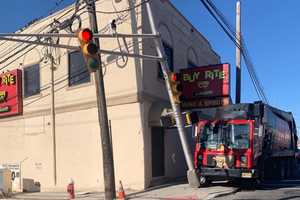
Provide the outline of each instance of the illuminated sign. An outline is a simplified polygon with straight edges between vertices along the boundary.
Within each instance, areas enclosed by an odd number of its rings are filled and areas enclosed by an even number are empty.
[[[181,107],[185,109],[200,108],[216,107],[223,106],[230,104],[230,97],[214,97],[216,98],[192,100],[182,102]]]
[[[182,69],[180,72],[181,76],[181,81],[183,89],[183,94],[186,99],[199,99],[199,97],[205,97],[203,98],[212,97],[225,96],[229,96],[230,90],[229,64],[218,64],[220,65],[215,65],[202,67],[198,67],[186,69]]]
[[[22,71],[17,69],[15,70],[0,74],[0,117],[4,117],[14,115],[21,114],[23,106],[22,103]]]
[[[219,106],[228,105],[230,101],[230,69],[229,64],[218,64],[214,65],[184,69],[180,70],[180,80],[182,87],[182,93],[185,99],[185,100],[181,105],[182,108],[198,108]]]

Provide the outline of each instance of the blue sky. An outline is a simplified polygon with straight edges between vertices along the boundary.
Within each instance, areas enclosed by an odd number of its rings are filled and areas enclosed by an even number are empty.
[[[266,1],[254,0],[241,0],[242,26],[242,33],[246,42],[250,55],[258,76],[263,86],[271,105],[281,108],[285,110],[292,111],[300,126],[300,96],[298,79],[299,61],[298,55],[300,51],[300,28],[299,23],[300,13],[298,9],[300,6],[300,1],[290,0],[283,1],[279,0]],[[180,0],[171,0],[175,5],[210,42],[215,51],[221,56],[222,62],[230,62],[232,69],[232,78],[235,73],[235,46],[228,38],[201,3],[201,0],[190,0],[186,1]],[[258,99],[244,64],[242,66],[242,102],[250,102]],[[235,27],[235,0],[212,0],[215,4],[222,12],[230,23]],[[234,98],[234,87],[235,81],[233,77],[232,82],[232,95]]]
[[[299,24],[300,12],[298,12],[300,5],[300,1],[292,0],[274,0],[270,1],[250,0],[242,0],[241,4],[242,14],[242,33],[247,44],[250,55],[258,76],[264,88],[271,105],[293,112],[298,122],[300,123],[300,96],[298,80],[298,67],[299,69],[298,55],[300,51],[300,28]],[[232,77],[235,73],[235,47],[218,25],[213,19],[202,5],[200,0],[171,0],[174,4],[183,14],[210,42],[213,48],[221,57],[222,62],[227,62],[231,64],[232,70]],[[35,18],[48,15],[49,11],[55,9],[59,9],[75,1],[73,0],[10,0],[1,2],[0,13],[0,32],[12,32],[22,27],[27,23]],[[244,64],[242,64],[242,102],[251,102],[258,99],[247,72]],[[215,4],[222,12],[230,23],[235,27],[235,0],[212,0]],[[232,80],[232,96],[234,101],[234,85],[235,81],[233,77]],[[59,6],[55,5],[60,2]]]

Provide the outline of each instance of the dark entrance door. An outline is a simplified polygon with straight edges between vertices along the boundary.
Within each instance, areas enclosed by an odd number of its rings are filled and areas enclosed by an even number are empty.
[[[157,177],[164,176],[165,174],[164,155],[165,151],[164,146],[164,129],[161,127],[152,127],[151,130],[152,137],[151,141],[152,151],[152,177]]]

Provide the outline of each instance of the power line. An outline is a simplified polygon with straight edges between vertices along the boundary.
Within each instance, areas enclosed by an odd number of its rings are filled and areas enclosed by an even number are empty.
[[[252,81],[255,86],[257,92],[260,97],[266,102],[267,102],[267,99],[264,93],[263,87],[261,85],[259,80],[257,76],[251,60],[249,56],[248,50],[247,50],[245,41],[244,40],[242,35],[241,38],[241,46],[238,46],[239,49],[240,47],[248,71]],[[207,0],[208,4],[213,8],[216,13],[232,34],[231,40],[233,41],[234,40],[236,45],[238,43],[237,41],[236,34],[234,29],[227,21],[224,16],[216,7],[211,1],[212,0]]]
[[[13,52],[11,53],[13,54],[1,60],[0,63],[1,64],[5,63],[5,62],[14,57],[18,54],[25,50],[32,45],[30,44],[21,49],[22,50],[17,51],[17,53]],[[56,19],[57,20],[61,19],[62,18],[74,10],[75,10],[74,14],[72,16],[81,10],[85,8],[85,7],[80,8],[76,6],[71,8]],[[38,29],[38,33],[42,32],[43,31],[47,28],[52,26],[54,24],[52,23],[50,24],[48,24]],[[18,59],[24,55],[30,51],[26,51],[26,53],[24,54],[23,54],[16,59],[15,59],[11,62],[9,64],[13,63],[14,61]],[[19,47],[22,45],[18,45],[18,43],[17,43],[13,46],[15,47]],[[26,40],[28,41],[34,37],[27,37]],[[7,65],[1,68],[0,69],[1,70],[7,67],[8,65],[7,63]],[[34,49],[37,45],[34,46],[34,47],[30,49],[30,50]],[[40,20],[39,23],[40,23],[44,20]],[[80,6],[79,4],[78,6]],[[13,48],[12,46],[11,48]],[[2,57],[1,55],[0,57]],[[52,29],[53,31],[53,28]]]
[[[228,22],[225,18],[224,16],[210,0],[201,0],[201,1],[204,6],[221,27],[222,29],[234,44],[240,49],[246,65],[247,69],[256,92],[259,98],[265,102],[268,103],[268,101],[262,86],[256,74],[254,67],[250,58],[249,55],[248,51],[246,47],[245,42],[242,36],[241,37],[241,44],[238,43],[234,29]]]

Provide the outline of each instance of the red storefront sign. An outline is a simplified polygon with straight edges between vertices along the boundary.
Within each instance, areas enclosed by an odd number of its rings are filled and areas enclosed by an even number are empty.
[[[22,90],[22,71],[18,69],[10,71],[0,74],[0,117],[5,117],[15,115],[22,114],[23,109]]]
[[[184,69],[180,70],[180,80],[182,87],[182,93],[184,97],[185,101],[182,102],[182,108],[198,108],[220,106],[229,104],[230,88],[230,68],[229,64],[218,64],[214,65]]]
[[[181,76],[181,81],[183,93],[186,99],[197,99],[200,97],[205,97],[203,98],[212,97],[225,96],[229,96],[230,90],[229,64],[220,64],[216,65],[186,69],[182,69],[180,72]]]

